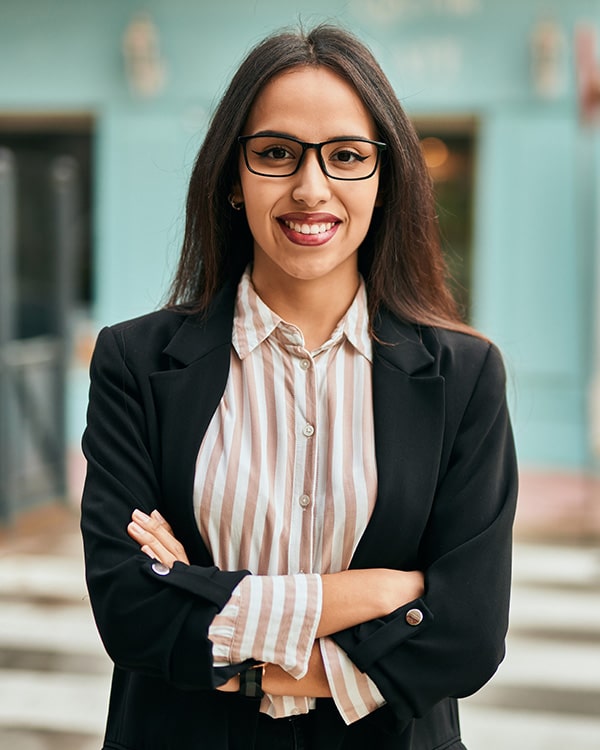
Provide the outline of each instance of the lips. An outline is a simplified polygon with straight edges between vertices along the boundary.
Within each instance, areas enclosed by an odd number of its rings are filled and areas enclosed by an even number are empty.
[[[340,223],[340,219],[334,215],[328,214],[288,214],[278,217],[278,222],[284,233],[290,240],[296,244],[309,245],[313,246],[326,243],[334,236]]]

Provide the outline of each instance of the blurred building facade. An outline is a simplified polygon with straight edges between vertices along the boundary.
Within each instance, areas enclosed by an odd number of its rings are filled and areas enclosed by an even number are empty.
[[[355,31],[372,48],[418,128],[438,192],[443,235],[461,302],[472,323],[500,344],[505,356],[519,455],[524,472],[592,477],[596,470],[600,419],[594,393],[600,392],[599,296],[600,212],[600,127],[594,93],[600,64],[600,5],[594,0],[265,0],[200,3],[193,0],[99,3],[88,0],[3,0],[0,6],[0,150],[0,212],[4,204],[4,256],[12,246],[12,261],[4,266],[4,325],[0,345],[53,334],[67,344],[67,366],[56,368],[65,385],[65,440],[69,457],[69,485],[76,493],[82,470],[79,441],[84,422],[90,347],[98,327],[160,307],[179,251],[187,179],[210,113],[235,67],[252,44],[277,27],[333,20]],[[56,196],[65,182],[71,186],[62,202],[63,224],[77,231],[56,248]],[[58,188],[39,198],[40,212],[32,216],[30,205],[58,159]],[[57,299],[69,303],[57,328],[50,323]],[[4,408],[13,401],[6,382]],[[62,282],[55,268],[66,264]]]

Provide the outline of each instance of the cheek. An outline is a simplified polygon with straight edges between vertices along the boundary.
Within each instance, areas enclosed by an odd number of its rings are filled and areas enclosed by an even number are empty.
[[[373,212],[377,204],[378,196],[376,189],[366,191],[360,195],[355,196],[349,209],[354,217],[362,224],[369,225],[373,216]]]
[[[273,190],[274,186],[263,183],[259,180],[252,179],[252,175],[248,175],[244,180],[243,176],[240,182],[245,204],[248,209],[257,215],[262,214],[267,214],[273,206],[277,198]]]
[[[257,242],[262,245],[271,242],[276,228],[272,217],[274,202],[268,191],[260,188],[255,185],[249,186],[242,186],[244,193],[245,211],[246,219],[252,235]]]

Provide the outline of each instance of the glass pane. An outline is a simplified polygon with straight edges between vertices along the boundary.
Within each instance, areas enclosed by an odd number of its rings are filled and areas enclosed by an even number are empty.
[[[473,127],[445,129],[442,123],[436,126],[422,124],[418,129],[425,158],[433,178],[442,247],[449,267],[451,288],[465,318],[468,322],[471,311],[473,196],[474,142]]]

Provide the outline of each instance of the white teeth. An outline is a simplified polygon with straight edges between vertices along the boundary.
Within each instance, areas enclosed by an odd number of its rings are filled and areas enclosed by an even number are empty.
[[[286,226],[299,233],[306,235],[313,235],[329,231],[335,224],[331,222],[318,224],[300,224],[288,221],[285,221]]]

